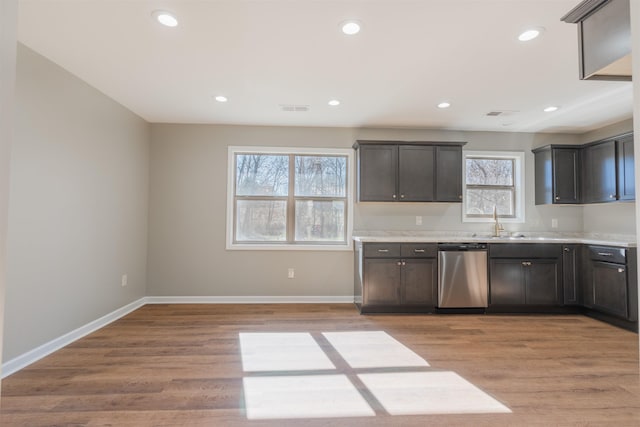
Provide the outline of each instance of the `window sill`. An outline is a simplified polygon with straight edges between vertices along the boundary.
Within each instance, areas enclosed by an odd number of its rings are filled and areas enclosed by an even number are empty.
[[[353,243],[343,244],[326,244],[328,245],[306,244],[231,244],[227,243],[226,250],[242,250],[265,251],[342,251],[353,251]]]

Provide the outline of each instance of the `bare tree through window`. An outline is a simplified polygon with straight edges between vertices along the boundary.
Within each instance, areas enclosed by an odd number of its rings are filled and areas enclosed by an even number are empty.
[[[470,217],[491,217],[495,206],[500,217],[507,218],[515,217],[515,163],[513,159],[480,157],[466,157],[466,215]]]
[[[244,154],[235,153],[235,226],[234,241],[239,242],[332,243],[346,241],[347,177],[347,156],[248,153]]]

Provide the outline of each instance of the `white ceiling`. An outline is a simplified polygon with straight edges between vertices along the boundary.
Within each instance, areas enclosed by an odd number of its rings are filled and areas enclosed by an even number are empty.
[[[581,1],[575,0],[178,0],[20,0],[19,41],[57,63],[150,122],[362,127],[407,127],[528,132],[557,132],[580,133],[632,117],[632,83],[578,80],[577,28],[559,19]],[[150,17],[157,8],[173,11],[181,23],[175,28],[162,27]],[[364,26],[360,34],[349,37],[340,32],[339,23],[346,19],[359,19]],[[542,37],[527,43],[519,42],[516,35],[529,26],[545,27]],[[308,112],[285,112],[279,107],[284,104],[309,105]],[[562,106],[556,113],[545,113],[541,110],[551,104]],[[435,106],[446,99],[453,107],[442,111]],[[212,99],[219,93],[230,99],[224,105]],[[511,112],[492,118],[485,115],[494,110]],[[342,101],[338,108],[326,105],[332,97]]]

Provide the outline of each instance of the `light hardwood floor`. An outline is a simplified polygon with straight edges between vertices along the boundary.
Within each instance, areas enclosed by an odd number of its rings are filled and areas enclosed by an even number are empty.
[[[0,419],[1,426],[80,425],[147,426],[409,426],[440,425],[464,426],[591,425],[640,426],[640,385],[637,335],[580,315],[528,316],[484,315],[359,315],[353,306],[344,304],[279,305],[148,305],[3,380]],[[428,361],[432,371],[454,371],[511,409],[511,414],[390,415],[363,390],[362,394],[376,412],[374,417],[299,419],[288,420],[247,420],[242,379],[249,374],[243,372],[238,335],[242,332],[310,332],[329,356],[333,351],[320,333],[334,331],[384,331]],[[344,374],[351,375],[347,364],[336,366]]]

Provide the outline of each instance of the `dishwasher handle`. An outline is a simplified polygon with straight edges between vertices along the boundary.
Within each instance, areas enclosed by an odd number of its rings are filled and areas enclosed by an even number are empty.
[[[485,243],[478,243],[472,242],[474,243],[443,243],[438,245],[438,251],[442,252],[445,251],[486,251],[488,245]]]

